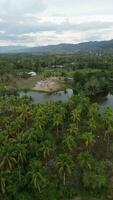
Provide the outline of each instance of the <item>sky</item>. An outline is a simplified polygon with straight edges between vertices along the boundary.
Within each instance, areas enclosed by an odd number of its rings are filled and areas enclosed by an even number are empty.
[[[108,40],[113,39],[113,0],[0,0],[0,46],[7,46],[11,45],[24,46],[38,46],[55,44],[64,43],[76,43],[89,41],[93,41]]]

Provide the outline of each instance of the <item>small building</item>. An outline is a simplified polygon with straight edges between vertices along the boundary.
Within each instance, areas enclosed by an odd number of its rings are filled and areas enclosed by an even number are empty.
[[[36,72],[31,71],[31,72],[28,73],[28,75],[32,76],[32,77],[37,75]]]

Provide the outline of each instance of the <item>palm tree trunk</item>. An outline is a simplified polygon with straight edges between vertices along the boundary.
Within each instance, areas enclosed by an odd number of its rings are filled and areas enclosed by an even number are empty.
[[[107,153],[109,153],[109,146],[110,140],[109,135],[108,133],[108,137],[107,141],[108,139],[107,144]]]
[[[58,126],[57,124],[57,139],[59,137],[59,133]]]
[[[64,171],[63,180],[63,184],[66,185],[66,175]]]
[[[62,122],[62,134],[64,129],[64,124]]]

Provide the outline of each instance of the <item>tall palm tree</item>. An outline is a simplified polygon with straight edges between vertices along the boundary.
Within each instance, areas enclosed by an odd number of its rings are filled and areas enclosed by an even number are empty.
[[[61,117],[62,121],[61,119],[62,123],[62,131],[63,133],[64,125],[63,123],[65,118],[66,112],[65,108],[62,106],[61,105],[60,112]]]
[[[6,176],[3,171],[0,170],[0,189],[3,194],[5,194],[6,190]]]
[[[83,170],[86,169],[90,170],[89,169],[91,170],[92,168],[92,162],[93,160],[91,155],[87,152],[81,152],[78,157],[78,159],[79,163]]]
[[[69,134],[74,135],[74,136],[78,135],[79,130],[76,124],[75,123],[71,123],[69,129],[68,130]]]
[[[92,146],[95,142],[95,138],[93,134],[91,133],[93,132],[85,132],[87,133],[83,133],[81,137],[81,138],[85,144],[85,145],[87,149],[88,150],[90,146]]]
[[[45,141],[41,143],[39,150],[43,155],[43,158],[46,159],[46,162],[47,160],[50,156],[51,152],[52,154],[53,149],[50,141],[49,140],[45,140]]]
[[[63,122],[62,117],[59,113],[56,113],[53,117],[53,126],[56,127],[57,133],[57,138],[59,135],[59,127],[62,123]]]
[[[25,105],[27,104],[23,104],[17,108],[19,109],[17,110],[21,117],[22,117],[23,121],[27,121],[31,115],[30,108],[30,106]]]
[[[89,110],[88,117],[89,118],[88,122],[88,126],[89,130],[93,132],[94,131],[95,131],[98,124],[98,122],[100,118],[99,119],[100,114],[99,111],[99,107],[97,103],[95,103],[91,105]]]
[[[73,110],[72,113],[72,120],[75,124],[76,122],[77,128],[78,126],[78,122],[80,121],[81,109],[79,108],[77,108]]]
[[[58,168],[58,172],[62,179],[63,176],[63,184],[66,185],[66,175],[71,175],[72,174],[73,166],[74,165],[72,159],[69,155],[65,153],[66,154],[60,154],[57,160],[57,164],[56,162]]]
[[[17,162],[14,156],[12,156],[8,151],[3,157],[0,163],[0,169],[2,169],[8,172],[11,172],[14,166]]]
[[[34,121],[34,125],[37,129],[42,130],[45,126],[44,114],[43,116],[36,115]]]
[[[76,144],[74,136],[70,135],[65,135],[63,141],[63,143],[66,148],[67,149],[72,152],[75,148],[76,146]]]
[[[37,160],[33,160],[32,162],[31,160],[30,167],[30,171],[28,173],[29,178],[30,176],[31,184],[33,184],[33,185],[36,190],[37,188],[40,193],[41,191],[41,189],[45,187],[46,183],[46,179],[45,172],[46,174],[46,169],[43,165],[41,161]]]
[[[27,154],[26,145],[22,144],[17,143],[19,144],[16,145],[15,154],[16,152],[17,162],[21,164],[22,164],[26,161],[27,157]]]
[[[112,109],[108,106],[107,106],[104,111],[103,117],[103,121],[106,129],[108,128],[109,124],[113,124],[113,113]]]
[[[110,136],[111,135],[113,135],[113,112],[111,108],[110,107],[106,107],[104,111],[103,117],[103,121],[105,129],[105,132],[104,139],[108,138],[107,139],[107,152],[109,150]]]
[[[89,130],[93,132],[94,131],[96,130],[96,122],[94,118],[92,116],[88,121],[88,126]]]

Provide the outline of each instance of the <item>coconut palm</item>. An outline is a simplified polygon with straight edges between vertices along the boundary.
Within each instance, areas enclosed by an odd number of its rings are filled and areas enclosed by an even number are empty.
[[[33,185],[36,190],[37,188],[40,193],[41,191],[41,189],[45,187],[46,183],[46,177],[45,175],[46,169],[43,165],[41,161],[37,160],[33,160],[32,162],[31,160],[30,167],[30,171],[28,173],[29,178],[30,176],[31,184],[33,184]]]
[[[74,136],[78,135],[79,130],[76,124],[75,123],[71,123],[68,130],[69,134],[74,135]]]
[[[91,171],[92,166],[92,162],[93,160],[91,155],[87,152],[83,152],[79,154],[78,159],[80,165],[82,169],[88,169],[89,170],[90,169]]]
[[[25,163],[23,162],[25,162],[27,158],[27,154],[26,145],[22,144],[17,143],[19,144],[16,145],[15,154],[16,152],[17,161],[18,163],[23,164]]]
[[[111,108],[107,106],[104,111],[103,117],[103,121],[105,125],[106,130],[110,124],[113,124],[113,112]]]
[[[5,194],[6,190],[6,176],[4,172],[0,170],[0,189],[3,194]]]
[[[57,134],[57,138],[59,135],[59,126],[62,125],[63,119],[62,120],[62,115],[60,113],[56,113],[53,117],[53,126],[56,127]]]
[[[72,122],[76,123],[76,124],[78,128],[78,122],[80,122],[81,109],[79,108],[77,108],[73,110],[72,113]]]
[[[81,138],[85,144],[85,145],[87,149],[88,150],[90,146],[91,146],[95,143],[95,139],[94,135],[90,132],[86,132],[82,134]]]
[[[43,116],[36,115],[35,118],[34,125],[37,129],[41,130],[44,129],[45,125],[45,121]]]
[[[2,169],[8,172],[11,172],[13,168],[17,162],[14,156],[13,156],[8,152],[6,153],[5,154],[2,158],[0,164],[0,169]]]
[[[96,130],[96,122],[94,118],[92,117],[91,117],[88,122],[88,127],[89,131],[93,131],[92,132]]]
[[[60,154],[58,158],[57,157],[57,162],[56,162],[58,170],[58,172],[60,176],[60,178],[63,178],[63,184],[66,185],[66,175],[71,175],[73,170],[73,164],[74,166],[72,159],[69,155],[65,153],[66,154]]]
[[[107,136],[107,152],[109,149],[110,135],[113,135],[113,112],[110,107],[106,107],[104,111],[103,117],[103,121],[105,128],[105,133],[104,138],[105,140]]]
[[[70,135],[65,135],[63,141],[63,143],[66,148],[67,149],[72,152],[75,148],[76,146],[76,144],[74,136]]]
[[[46,159],[46,162],[47,160],[50,156],[51,152],[52,154],[53,149],[50,141],[49,140],[45,140],[45,141],[41,143],[39,150],[42,154],[44,159]]]

